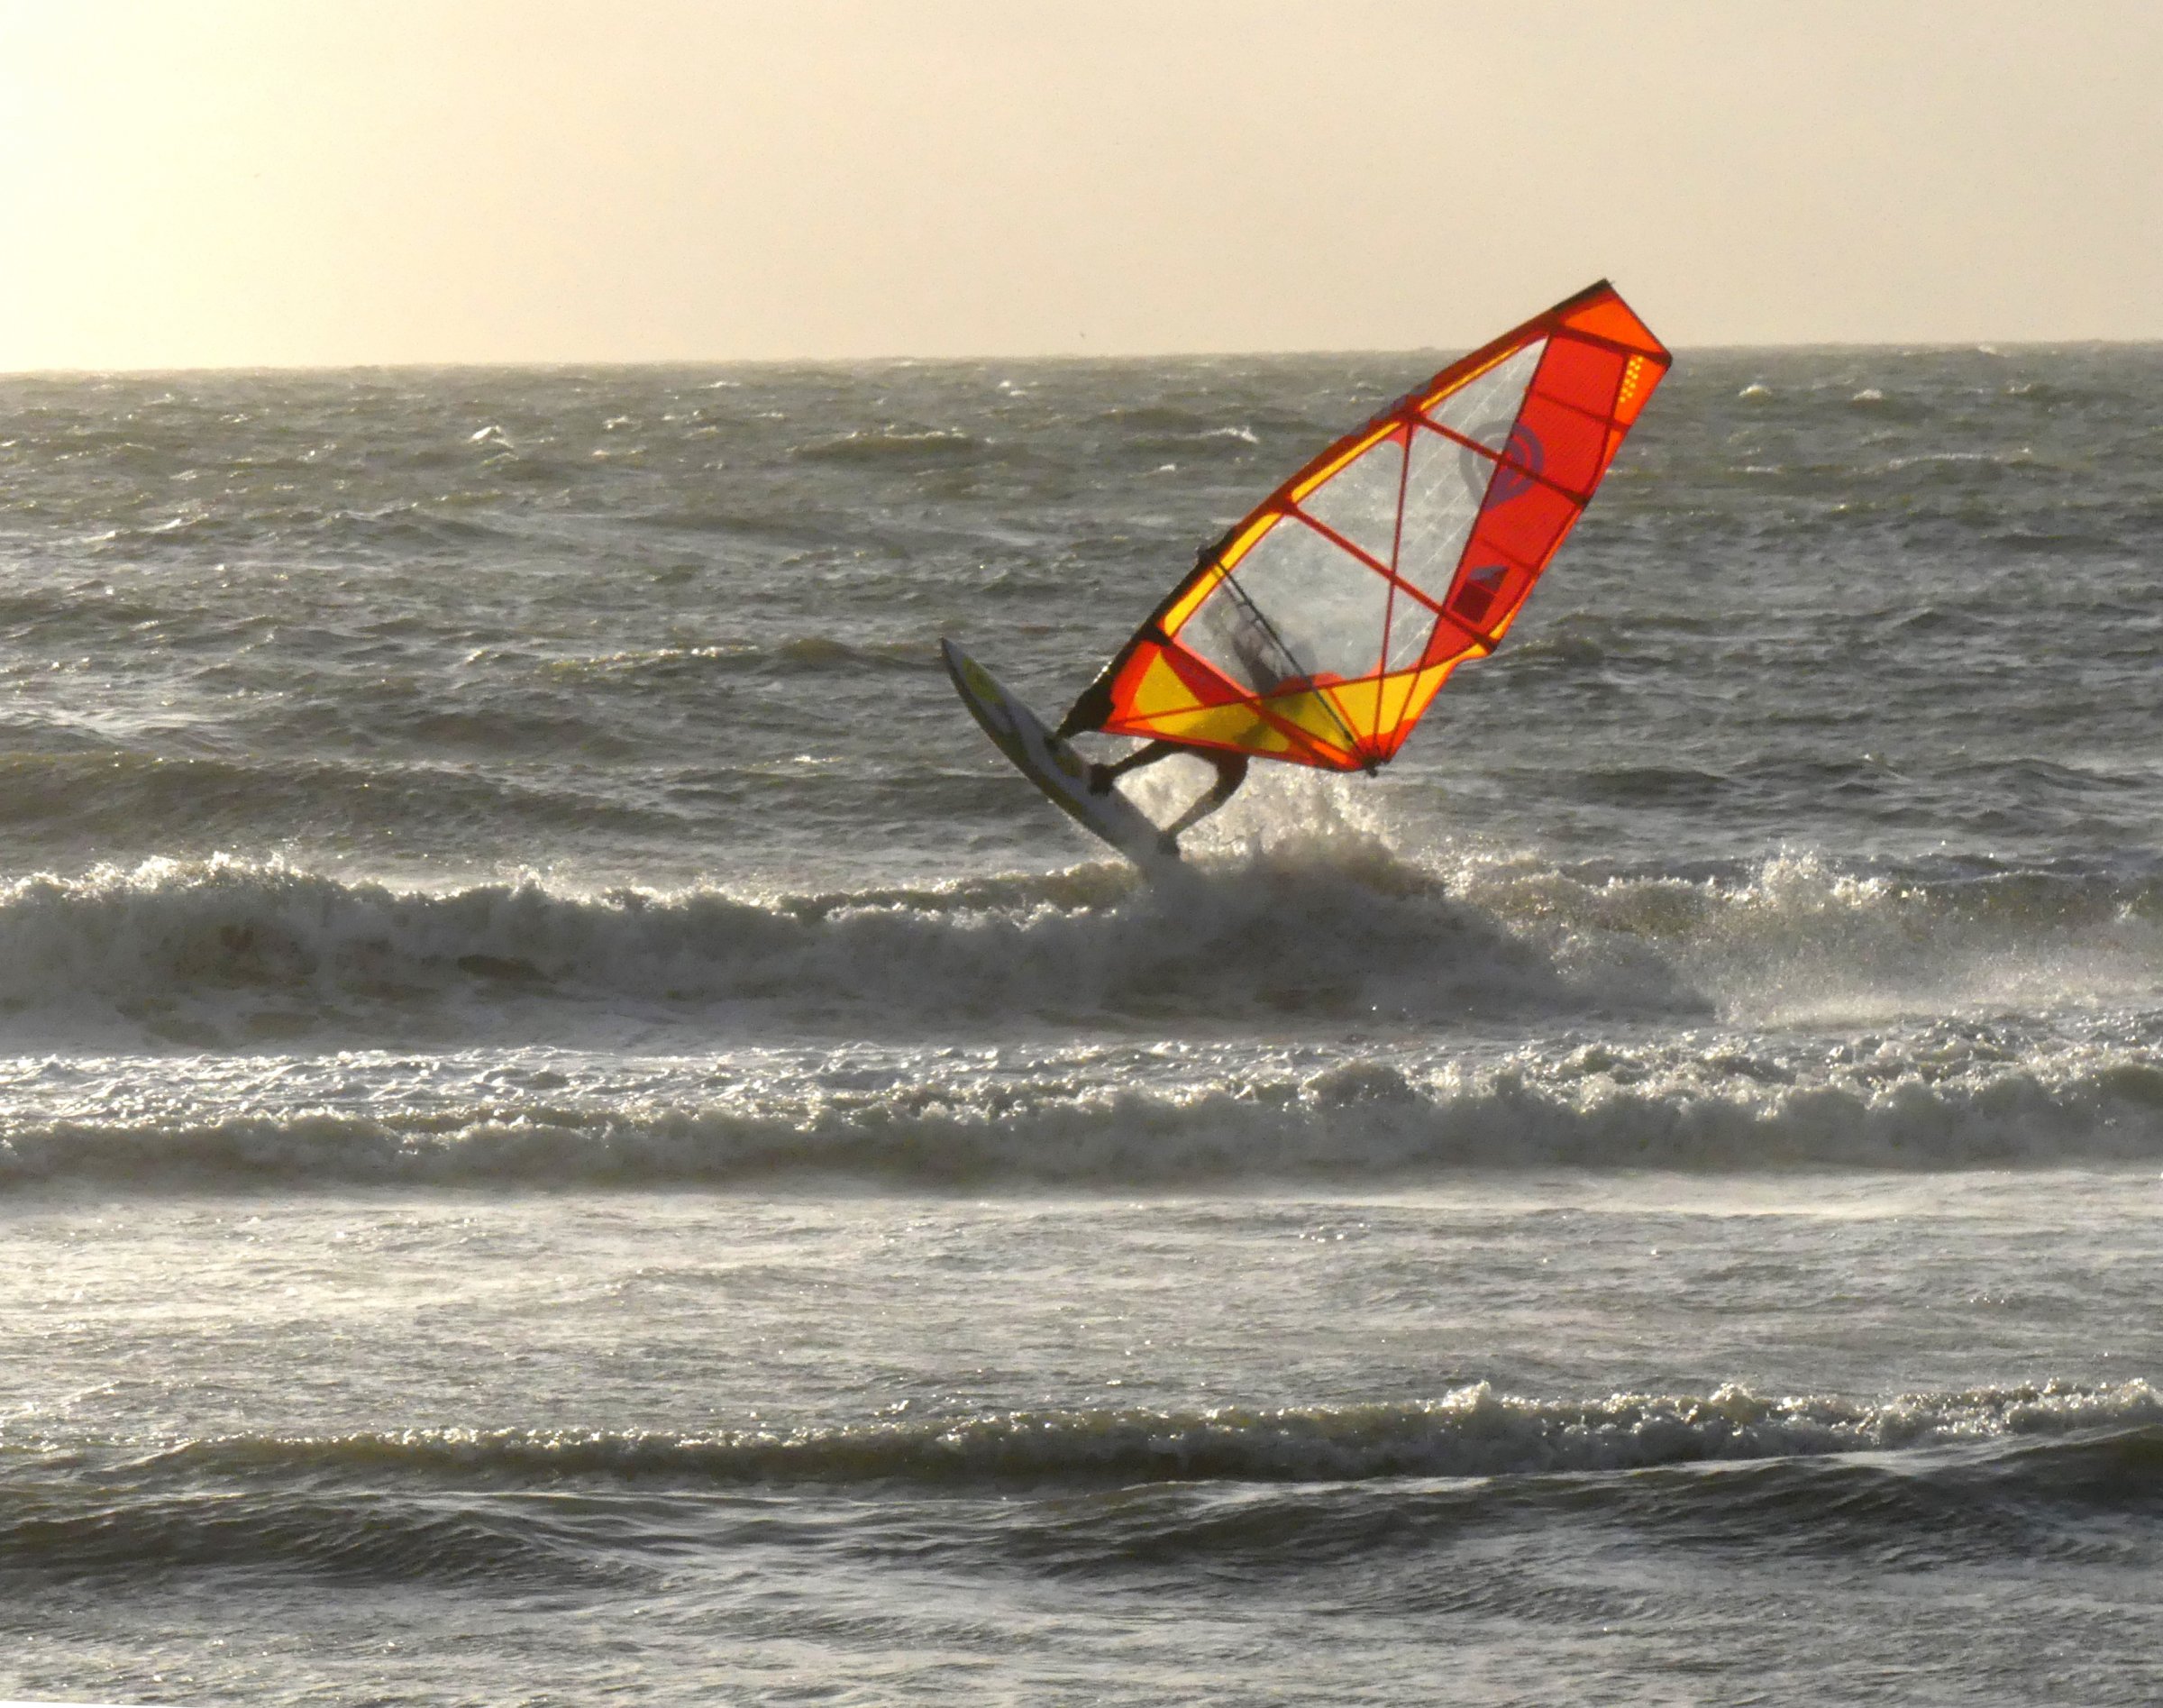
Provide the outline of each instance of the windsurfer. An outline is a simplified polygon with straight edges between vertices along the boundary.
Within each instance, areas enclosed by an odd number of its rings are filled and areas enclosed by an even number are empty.
[[[1173,756],[1185,754],[1210,763],[1217,772],[1214,784],[1162,832],[1167,847],[1176,850],[1177,837],[1223,806],[1243,784],[1248,772],[1248,755],[1237,751],[1158,738],[1112,763],[1091,763],[1087,783],[1091,793],[1108,793],[1120,776]],[[1272,637],[1243,604],[1234,607],[1233,628],[1227,640],[1246,685],[1279,690],[1294,681],[1270,658]],[[1102,728],[1115,713],[1109,686],[1117,672],[1117,660],[1076,700],[1055,733],[1060,740]],[[1216,560],[1230,535],[1196,553],[1197,570]]]
[[[1492,653],[1672,362],[1667,352],[1603,280],[1449,365],[1317,454],[1207,548],[1076,700],[1052,739],[1054,776],[1036,750],[1015,762],[1082,824],[1145,864],[1149,834],[1172,841],[1232,798],[1255,755],[1330,772],[1374,773],[1396,754],[1456,665]],[[1215,767],[1216,783],[1166,830],[1138,826],[1115,785],[1124,774],[1182,752]],[[1014,758],[1015,731],[990,713],[959,651],[948,646],[948,668],[992,738]],[[1087,765],[1065,743],[1088,733],[1137,737],[1145,744],[1115,763]]]

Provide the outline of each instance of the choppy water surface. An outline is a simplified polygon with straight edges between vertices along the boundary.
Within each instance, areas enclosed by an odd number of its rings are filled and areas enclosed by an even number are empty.
[[[1440,357],[0,379],[0,1694],[190,1702],[1017,1701],[2153,1701],[2162,1691],[2163,1420],[2153,1280],[2163,1255],[2163,350],[1688,352],[1501,654],[1460,673],[1401,762],[1370,782],[1262,767],[1172,888],[1145,889],[1015,779],[954,701],[935,644],[952,634],[1053,713],[1216,533],[1307,453]]]

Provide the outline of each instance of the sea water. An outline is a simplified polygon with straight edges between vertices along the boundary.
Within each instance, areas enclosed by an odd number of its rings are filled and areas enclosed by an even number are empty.
[[[970,723],[937,660],[950,635],[1054,717],[1209,541],[1318,447],[1440,364],[1445,356],[20,378],[0,390],[0,1694],[211,1703],[2151,1701],[2163,1694],[2163,1332],[2156,1308],[2163,1239],[2163,350],[2085,347],[1686,352],[1501,653],[1460,671],[1398,762],[1370,781],[1269,766],[1190,840],[1188,881],[1152,890],[1030,790]],[[1179,763],[1135,784],[1167,817],[1208,781]]]

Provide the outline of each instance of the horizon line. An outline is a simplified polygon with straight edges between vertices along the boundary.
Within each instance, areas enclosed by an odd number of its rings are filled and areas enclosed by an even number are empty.
[[[205,374],[238,375],[404,372],[771,369],[966,366],[1007,362],[1038,364],[1114,363],[1165,361],[1262,361],[1369,357],[1444,356],[1464,353],[1446,345],[1392,347],[1355,346],[1279,350],[1167,350],[1098,353],[1068,351],[1022,354],[911,355],[908,354],[759,357],[523,358],[271,362],[217,362],[101,366],[63,365],[0,368],[0,381],[41,379],[107,379]],[[1668,345],[1675,356],[1749,352],[1935,352],[1959,351],[1987,354],[2022,350],[2163,348],[2163,336],[1990,339],[1810,340]]]

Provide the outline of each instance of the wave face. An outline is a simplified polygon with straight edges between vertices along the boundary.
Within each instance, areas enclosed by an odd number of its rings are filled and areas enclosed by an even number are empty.
[[[2144,1384],[2096,1390],[2062,1384],[1912,1395],[1876,1406],[1823,1397],[1765,1400],[1740,1389],[1563,1402],[1508,1397],[1474,1386],[1426,1403],[1307,1409],[1008,1413],[798,1432],[421,1431],[299,1438],[229,1435],[131,1453],[105,1449],[14,1457],[0,1477],[0,1575],[20,1596],[50,1585],[156,1594],[201,1573],[295,1591],[703,1599],[715,1565],[760,1560],[778,1595],[829,1582],[852,1554],[905,1555],[913,1566],[1036,1575],[1102,1590],[1139,1566],[1263,1578],[1328,1569],[1403,1581],[1423,1557],[1491,1534],[1516,1547],[1520,1571],[1583,1574],[1586,1548],[1620,1535],[1660,1548],[1805,1557],[1823,1570],[2000,1570],[2010,1550],[2062,1571],[2138,1569],[2163,1508],[2163,1411]],[[1510,1587],[1457,1571],[1449,1593],[1462,1612],[1508,1611]]]
[[[1851,875],[1815,858],[1778,857],[1755,869],[1699,878],[1598,874],[1509,860],[1461,859],[1441,870],[1341,827],[1198,861],[1183,881],[1151,889],[1119,866],[1083,866],[1049,874],[761,898],[716,891],[569,892],[538,880],[422,891],[230,859],[24,879],[0,888],[0,1006],[24,1033],[107,1018],[181,1043],[232,1043],[331,1033],[473,1037],[551,1026],[546,1013],[726,1023],[737,1031],[838,1030],[904,1038],[931,1030],[1183,1027],[1206,1036],[1260,1023],[1428,1030],[1598,1020],[1791,1024],[2144,1000],[2163,962],[2163,879],[2146,871],[1971,872]]]

